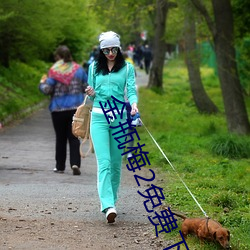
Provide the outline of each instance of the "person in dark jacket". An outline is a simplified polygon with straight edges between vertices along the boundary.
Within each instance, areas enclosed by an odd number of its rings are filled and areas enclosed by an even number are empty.
[[[149,72],[150,67],[153,56],[152,57],[152,52],[148,45],[146,43],[145,48],[143,53],[144,61],[144,65],[146,74],[150,73]]]

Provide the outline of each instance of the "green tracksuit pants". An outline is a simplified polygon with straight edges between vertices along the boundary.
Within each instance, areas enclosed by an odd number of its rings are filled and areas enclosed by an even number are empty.
[[[121,120],[119,116],[112,122],[109,125],[104,114],[96,113],[92,112],[91,116],[91,120],[90,131],[94,147],[97,163],[97,187],[100,200],[101,204],[101,211],[105,213],[105,209],[111,207],[115,207],[118,197],[118,192],[120,184],[121,176],[122,158],[121,153],[122,155],[123,150],[118,148],[119,143],[115,140],[112,134],[121,129],[120,128],[116,129],[108,128],[111,126],[118,126]],[[126,112],[123,116],[122,122],[125,122],[126,118]]]

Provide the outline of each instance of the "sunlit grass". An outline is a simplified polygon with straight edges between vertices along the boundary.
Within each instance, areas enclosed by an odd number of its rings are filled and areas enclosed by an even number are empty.
[[[250,138],[234,136],[232,144],[224,144],[222,138],[232,138],[228,133],[220,87],[219,82],[212,69],[206,68],[201,69],[203,83],[208,94],[214,103],[218,106],[220,113],[216,115],[201,115],[197,110],[193,101],[188,81],[187,71],[181,59],[168,62],[164,70],[164,91],[160,94],[148,89],[143,88],[139,89],[140,100],[139,107],[143,121],[172,164],[179,175],[190,189],[202,207],[210,217],[218,221],[231,231],[231,241],[232,249],[250,249],[249,238],[246,237],[246,232],[250,233],[249,196],[249,181],[250,159],[239,153],[243,151],[241,145],[245,148],[250,144]],[[142,127],[138,129],[141,139],[148,149],[151,167],[160,170],[164,180],[159,184],[164,190],[165,199],[164,203],[170,205],[174,209],[185,213],[191,217],[202,217],[203,214],[182,183],[177,175],[149,136],[145,129]],[[221,249],[213,243],[208,243],[201,247],[199,240],[191,236],[188,241],[189,249]],[[165,236],[178,242],[178,231],[174,231]],[[232,157],[232,152],[237,153],[239,157]],[[220,154],[221,150],[230,154]],[[232,145],[230,150],[227,146]]]

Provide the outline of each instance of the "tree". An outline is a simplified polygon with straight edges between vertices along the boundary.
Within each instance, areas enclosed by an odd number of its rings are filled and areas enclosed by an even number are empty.
[[[94,35],[94,29],[89,27],[95,27],[95,19],[90,15],[92,11],[85,11],[89,1],[82,0],[71,2],[62,0],[52,1],[36,0],[34,9],[34,0],[21,1],[11,0],[1,0],[0,3],[0,63],[8,68],[11,59],[27,62],[37,59],[48,60],[55,48],[60,44],[65,43],[71,50],[74,58],[82,60],[83,52],[90,44],[91,49]]]
[[[150,72],[149,81],[148,86],[149,88],[154,87],[161,89],[163,88],[163,83],[162,79],[163,75],[163,70],[165,58],[166,48],[166,43],[164,37],[166,29],[166,23],[168,10],[173,7],[174,7],[178,6],[174,3],[170,2],[167,0],[157,0],[156,3],[155,27],[155,31],[153,45],[154,53],[152,65]]]
[[[239,134],[250,134],[250,125],[244,100],[243,93],[238,74],[234,44],[233,19],[232,9],[231,7],[230,0],[212,0],[212,4],[214,16],[214,22],[203,3],[199,0],[191,0],[191,1],[197,9],[204,17],[213,37],[213,40],[218,68],[218,73],[221,86],[224,105],[228,129],[231,132]]]
[[[184,48],[186,57],[186,62],[188,71],[189,79],[191,90],[196,106],[200,113],[207,113],[209,114],[218,112],[218,108],[216,106],[211,100],[207,94],[202,83],[200,72],[200,59],[198,51],[197,53],[196,34],[196,30],[195,19],[193,10],[193,6],[189,3],[185,7],[185,19],[184,36],[185,44]]]
[[[250,35],[250,28],[249,30],[250,24],[250,12],[245,10],[249,10],[250,6],[250,1],[248,0],[232,0],[232,5],[234,17],[235,30],[235,34],[237,38],[243,38]]]
[[[132,42],[139,43],[141,42],[140,33],[147,27],[148,34],[151,35],[152,26],[152,19],[154,16],[154,4],[155,0],[142,0],[138,1],[130,0],[124,0],[120,1],[114,0],[110,0],[107,5],[107,0],[93,0],[92,5],[96,14],[98,22],[101,24],[103,29],[100,31],[112,30],[118,33],[121,37],[122,46],[125,50],[126,45]]]
[[[47,6],[39,1],[36,2],[36,7],[34,10],[34,2],[30,0],[24,2],[11,0],[2,0],[0,3],[0,8],[4,14],[12,13],[4,20],[0,20],[0,50],[4,57],[1,56],[1,64],[8,68],[10,59],[16,59],[26,61],[33,57],[37,58],[37,50],[44,51],[45,44],[49,47],[53,42],[54,38],[49,34],[48,29],[46,25],[48,19],[44,19],[44,14]],[[46,12],[48,15],[50,10],[48,6],[48,11]],[[54,35],[56,38],[56,29]]]
[[[250,13],[246,10],[250,8],[250,1],[246,0],[232,0],[232,4],[234,19],[234,26],[235,30],[236,42],[238,66],[240,77],[241,84],[244,89],[244,94],[250,96],[250,81],[249,83],[250,75],[250,28],[249,30],[250,24]]]

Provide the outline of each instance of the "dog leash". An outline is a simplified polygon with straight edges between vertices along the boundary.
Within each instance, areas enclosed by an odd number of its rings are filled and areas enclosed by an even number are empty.
[[[158,148],[169,164],[175,172],[187,190],[198,206],[205,216],[205,217],[209,218],[209,217],[203,209],[197,200],[188,187],[182,179],[173,165],[163,151],[150,132],[142,121],[141,118],[139,118],[141,122],[152,139],[154,143],[155,143]]]

